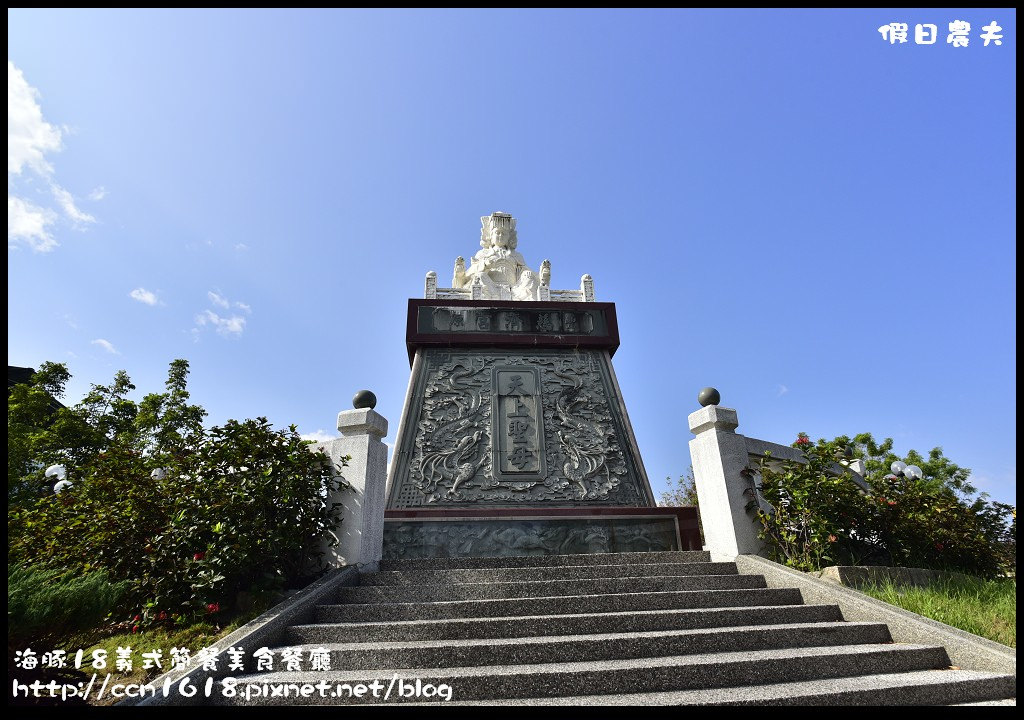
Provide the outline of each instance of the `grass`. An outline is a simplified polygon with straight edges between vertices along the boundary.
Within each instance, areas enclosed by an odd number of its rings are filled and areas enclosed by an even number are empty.
[[[105,673],[111,673],[111,683],[133,684],[146,683],[171,669],[171,648],[187,648],[193,656],[202,648],[214,645],[217,640],[227,635],[259,615],[268,608],[264,605],[235,616],[222,626],[209,622],[200,622],[193,625],[181,627],[159,627],[136,633],[122,633],[110,635],[87,646],[88,639],[80,645],[85,650],[83,670],[90,669],[89,659],[93,651],[101,649],[107,651],[107,668],[98,672],[101,680]],[[118,672],[115,665],[118,647],[130,647],[133,667],[130,672]],[[161,668],[143,669],[143,652],[150,652],[157,649],[162,653]],[[90,705],[112,705],[120,700],[115,698],[103,698],[100,702],[90,698]],[[226,663],[227,659],[221,658],[219,662]]]
[[[863,593],[910,611],[1011,647],[1016,647],[1016,579],[1002,579],[988,581],[961,576],[956,578],[943,579],[927,587],[916,587],[895,585],[890,582],[859,588]]]

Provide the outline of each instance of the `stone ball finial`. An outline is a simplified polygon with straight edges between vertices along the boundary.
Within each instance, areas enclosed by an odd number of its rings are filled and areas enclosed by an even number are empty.
[[[368,390],[360,390],[354,395],[352,403],[354,408],[359,409],[367,408],[372,409],[376,407],[377,399],[374,393]]]
[[[716,405],[720,404],[721,398],[719,391],[712,387],[706,387],[701,389],[697,397],[698,401],[701,406]]]

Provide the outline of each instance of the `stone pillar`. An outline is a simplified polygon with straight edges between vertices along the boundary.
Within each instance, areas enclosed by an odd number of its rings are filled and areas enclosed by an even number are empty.
[[[706,547],[714,559],[723,558],[731,559],[740,554],[759,554],[762,544],[758,536],[757,518],[746,512],[746,506],[753,499],[751,480],[743,474],[749,463],[745,436],[733,432],[738,425],[737,412],[733,409],[708,405],[688,416],[689,428],[696,436],[689,444]]]
[[[328,502],[341,502],[344,507],[342,523],[334,531],[339,541],[338,547],[322,547],[325,552],[324,562],[332,566],[358,565],[368,570],[375,569],[382,556],[383,528],[387,467],[387,447],[382,440],[387,435],[388,421],[369,406],[340,412],[337,426],[343,437],[324,443],[324,449],[337,464],[345,456],[351,456],[341,474],[352,488],[335,493]]]
[[[436,299],[437,295],[437,275],[435,271],[430,271],[426,274],[425,281],[425,292],[424,297],[427,299]]]
[[[594,302],[595,300],[594,285],[592,275],[586,274],[581,277],[581,284],[580,288],[582,301],[587,302]]]

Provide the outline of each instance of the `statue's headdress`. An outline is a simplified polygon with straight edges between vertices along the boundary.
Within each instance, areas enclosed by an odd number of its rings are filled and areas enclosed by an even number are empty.
[[[507,228],[509,237],[508,246],[512,250],[516,249],[517,243],[516,219],[509,214],[499,211],[487,216],[480,217],[482,227],[481,234],[481,246],[487,248],[489,244],[489,238],[494,228],[499,227]]]

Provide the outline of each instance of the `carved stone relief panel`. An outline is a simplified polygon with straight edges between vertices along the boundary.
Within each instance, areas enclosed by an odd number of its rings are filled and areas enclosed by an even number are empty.
[[[475,504],[498,506],[563,505],[654,505],[618,402],[612,390],[610,362],[605,351],[541,349],[532,352],[489,350],[446,350],[427,348],[423,352],[420,376],[414,379],[413,393],[403,437],[398,438],[388,508],[404,508]]]
[[[383,552],[386,559],[434,557],[520,556],[593,553],[666,551],[680,549],[675,526],[671,519],[573,519],[559,518],[546,520],[406,521],[385,523]]]

